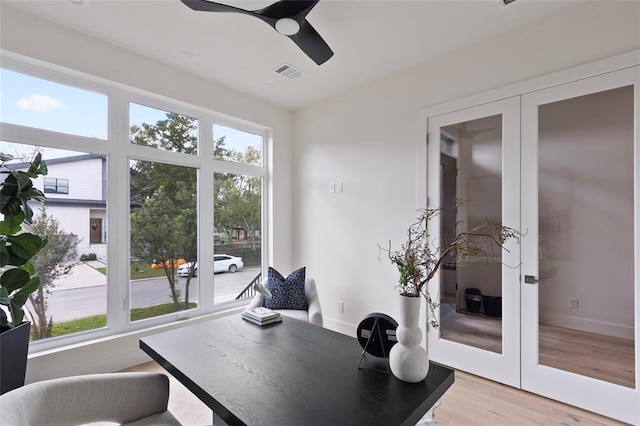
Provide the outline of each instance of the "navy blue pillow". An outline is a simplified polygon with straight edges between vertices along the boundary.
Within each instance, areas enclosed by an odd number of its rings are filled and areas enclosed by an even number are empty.
[[[305,294],[305,266],[291,273],[285,278],[277,271],[270,266],[268,269],[268,277],[267,288],[272,294],[272,298],[264,298],[264,307],[271,309],[281,309],[308,310],[308,306]]]

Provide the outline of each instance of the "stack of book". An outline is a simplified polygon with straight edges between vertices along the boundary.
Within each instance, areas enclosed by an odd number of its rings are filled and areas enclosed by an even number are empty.
[[[280,313],[274,311],[267,308],[262,307],[258,307],[244,312],[241,314],[243,319],[259,325],[265,325],[273,323],[282,321],[282,317]]]

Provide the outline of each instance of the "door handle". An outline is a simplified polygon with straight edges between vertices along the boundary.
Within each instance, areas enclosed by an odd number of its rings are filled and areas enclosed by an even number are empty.
[[[525,283],[531,284],[535,284],[540,283],[540,281],[537,277],[530,275],[525,275],[524,279]]]

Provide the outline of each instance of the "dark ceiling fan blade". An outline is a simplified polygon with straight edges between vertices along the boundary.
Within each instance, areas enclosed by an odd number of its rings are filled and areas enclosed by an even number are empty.
[[[253,12],[264,17],[275,19],[288,18],[293,19],[301,23],[310,11],[315,7],[319,0],[287,0],[283,1],[279,1],[259,10]]]
[[[193,10],[197,11],[220,12],[232,12],[237,13],[248,14],[253,15],[253,12],[238,8],[228,5],[212,2],[205,0],[181,0],[184,4]]]
[[[289,37],[299,46],[302,51],[314,61],[317,65],[321,65],[333,56],[334,52],[332,50],[315,29],[311,25],[306,19],[302,24],[299,32]]]
[[[219,12],[230,12],[239,13],[256,17],[268,24],[280,33],[292,39],[301,50],[320,66],[334,55],[333,51],[306,19],[309,12],[315,7],[319,0],[280,0],[260,10],[251,11],[224,4],[217,3],[206,0],[180,0],[188,7],[196,11]],[[278,28],[278,24],[290,20],[296,21],[300,28],[297,33],[292,34],[297,28],[290,32],[287,31],[291,26],[283,31],[283,28]]]

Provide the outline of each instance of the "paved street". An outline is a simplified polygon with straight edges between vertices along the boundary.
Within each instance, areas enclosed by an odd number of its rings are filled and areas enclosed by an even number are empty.
[[[68,277],[62,278],[48,297],[49,313],[55,322],[65,321],[106,312],[107,292],[106,277],[91,267],[85,264],[78,264]],[[165,277],[134,280],[131,286],[131,299],[133,308],[142,307],[171,302],[169,287]],[[235,273],[219,273],[214,276],[215,294],[214,299],[216,303],[233,300],[261,270],[257,268],[245,268]],[[196,300],[198,296],[199,278],[192,278],[190,286],[190,301]],[[179,278],[178,286],[183,300],[186,278]]]

